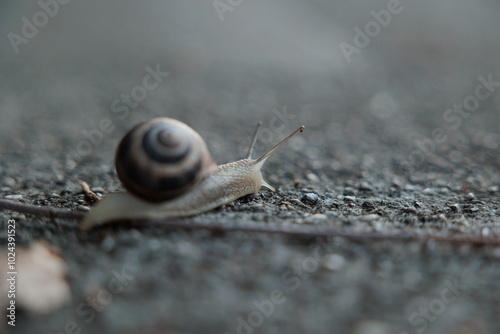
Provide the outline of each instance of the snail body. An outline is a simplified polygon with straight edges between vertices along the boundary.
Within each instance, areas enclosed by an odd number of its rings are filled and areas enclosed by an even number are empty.
[[[246,195],[258,192],[262,186],[275,190],[262,179],[261,168],[272,153],[297,133],[304,129],[301,127],[261,157],[256,160],[250,158],[258,133],[259,126],[254,135],[247,158],[218,166],[214,162],[202,138],[191,128],[184,123],[170,118],[163,117],[139,124],[127,133],[118,146],[115,162],[118,176],[128,191],[111,195],[100,201],[83,220],[81,227],[86,230],[102,224],[121,220],[162,219],[193,216],[231,202]],[[159,143],[159,147],[153,147]]]

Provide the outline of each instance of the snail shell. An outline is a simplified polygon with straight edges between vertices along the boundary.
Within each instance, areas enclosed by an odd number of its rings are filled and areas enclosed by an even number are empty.
[[[119,178],[127,190],[141,198],[153,202],[162,202],[179,196],[190,190],[205,176],[213,172],[217,167],[211,156],[205,143],[199,134],[186,124],[177,120],[163,117],[154,119],[138,125],[129,131],[121,141],[116,152],[115,163],[116,170]]]
[[[251,153],[257,137],[260,123],[255,133],[246,159],[218,166],[214,162],[202,138],[191,128],[184,123],[170,118],[156,118],[151,121],[139,124],[126,134],[118,146],[115,163],[118,176],[128,191],[112,195],[100,201],[82,221],[81,228],[86,230],[105,223],[123,220],[161,219],[192,216],[229,203],[240,197],[257,192],[264,186],[274,191],[273,187],[266,183],[262,178],[261,169],[270,155],[296,134],[305,128],[302,126],[258,159],[251,159]]]

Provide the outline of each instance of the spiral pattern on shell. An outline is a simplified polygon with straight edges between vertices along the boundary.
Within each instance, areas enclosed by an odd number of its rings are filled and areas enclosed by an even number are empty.
[[[153,202],[158,202],[168,200],[184,194],[217,167],[211,156],[205,143],[199,134],[186,124],[177,120],[165,117],[160,117],[137,125],[126,134],[118,146],[115,159],[116,170],[119,178],[127,190],[144,199]]]

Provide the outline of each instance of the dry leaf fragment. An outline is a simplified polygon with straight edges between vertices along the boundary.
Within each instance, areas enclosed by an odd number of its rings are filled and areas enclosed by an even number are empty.
[[[71,301],[71,292],[70,287],[66,279],[67,266],[63,259],[49,249],[49,246],[44,242],[38,242],[31,245],[27,248],[17,248],[15,268],[16,273],[16,285],[15,302],[16,308],[18,307],[31,312],[41,314],[47,314],[63,306]],[[10,301],[6,299],[8,289],[7,272],[3,271],[1,275],[0,288],[2,298],[0,304],[5,305]],[[0,254],[0,267],[7,268],[7,252],[3,250]]]

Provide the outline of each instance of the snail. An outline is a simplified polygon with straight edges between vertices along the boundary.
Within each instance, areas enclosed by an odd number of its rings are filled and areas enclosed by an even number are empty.
[[[261,172],[262,167],[271,154],[299,132],[303,132],[304,126],[300,127],[274,147],[257,159],[251,158],[261,124],[258,124],[245,159],[217,166],[210,154],[206,144],[199,134],[185,123],[171,118],[159,117],[137,125],[124,136],[116,150],[115,165],[117,174],[127,191],[109,196],[100,201],[82,221],[81,228],[87,230],[106,223],[134,219],[161,219],[193,216],[232,202],[237,199],[246,195],[258,192],[262,186],[274,191],[276,190],[263,180]]]

